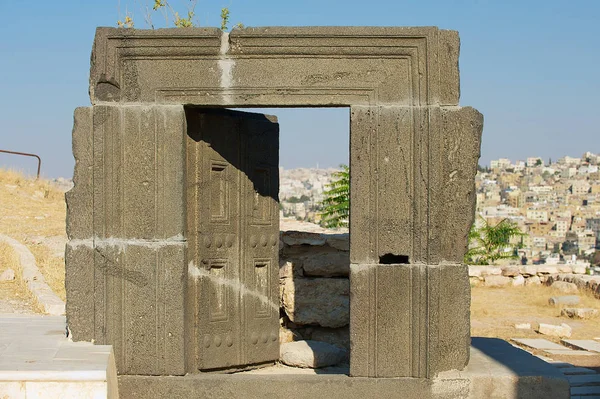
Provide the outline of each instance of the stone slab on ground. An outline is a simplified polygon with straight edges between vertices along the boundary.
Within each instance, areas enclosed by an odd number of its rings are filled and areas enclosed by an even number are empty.
[[[570,389],[567,379],[558,369],[522,350],[514,347],[502,340],[486,338],[473,338],[469,364],[464,371],[443,372],[431,379],[411,378],[373,378],[353,377],[343,374],[320,373],[320,370],[292,369],[279,366],[250,372],[231,375],[215,374],[202,374],[172,377],[119,376],[119,388],[123,397],[181,399],[191,397],[209,397],[214,399],[291,398],[308,398],[325,397],[333,399],[397,398],[438,399],[479,398],[489,397],[492,391],[495,398],[566,399],[570,397]]]
[[[517,343],[534,349],[543,350],[558,350],[567,349],[563,346],[544,339],[531,339],[511,338],[512,341]]]
[[[553,355],[579,356],[593,356],[597,354],[591,352],[579,350],[574,350],[566,348],[564,348],[559,350],[555,349],[545,350],[546,353]]]
[[[594,370],[582,367],[568,367],[566,368],[562,368],[561,371],[564,374],[568,376],[571,375],[578,375],[593,374],[597,374]]]
[[[579,297],[575,295],[571,295],[567,296],[557,296],[549,298],[548,302],[550,306],[567,305],[578,305],[580,301]]]
[[[596,352],[600,353],[600,343],[593,340],[564,340],[564,339],[560,341],[566,345],[587,351]]]
[[[0,397],[17,398],[96,398],[118,399],[117,376],[112,347],[81,342],[75,343],[66,338],[65,329],[66,321],[64,316],[30,316],[9,314],[0,316]]]
[[[571,398],[572,398],[576,397],[572,395],[579,395],[583,398],[590,399],[593,397],[591,395],[595,395],[594,397],[599,396],[600,398],[600,386],[583,386],[581,387],[573,387],[571,390],[571,394],[572,394]]]
[[[596,385],[600,386],[600,374],[591,374],[589,375],[572,375],[566,376],[569,382],[571,387],[587,386]]]

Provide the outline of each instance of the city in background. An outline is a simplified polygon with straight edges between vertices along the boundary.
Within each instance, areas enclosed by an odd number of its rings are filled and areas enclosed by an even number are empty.
[[[517,259],[505,262],[522,262],[538,264],[581,263],[591,261],[596,264],[600,259],[593,259],[600,244],[600,155],[588,152],[578,158],[566,156],[554,161],[535,157],[514,161],[504,158],[491,161],[489,166],[480,166],[476,179],[477,203],[475,224],[480,227],[484,223],[495,225],[506,219],[516,224],[525,235],[513,237],[513,245],[505,251],[517,251]],[[323,192],[331,181],[331,175],[336,169],[301,168],[287,170],[280,167],[280,216],[319,224]]]

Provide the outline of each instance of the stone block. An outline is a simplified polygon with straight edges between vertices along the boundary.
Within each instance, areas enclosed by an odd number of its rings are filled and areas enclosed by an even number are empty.
[[[183,106],[136,106],[96,106],[76,111],[73,143],[76,160],[74,188],[67,195],[69,241],[67,245],[66,260],[67,318],[74,339],[114,344],[117,366],[120,373],[148,374],[184,374],[184,350],[183,345],[185,276],[187,272],[185,248],[184,165],[183,141],[185,130]]]
[[[351,263],[384,263],[381,258],[387,254],[405,258],[410,264],[419,262],[434,264],[444,262],[461,263],[467,248],[467,235],[473,220],[475,201],[475,188],[474,181],[478,159],[483,117],[473,108],[447,109],[438,108],[418,109],[407,107],[353,106],[351,110],[351,154],[357,154],[351,158],[351,214]],[[429,153],[428,157],[406,155],[405,148],[413,148],[413,154]],[[396,123],[391,121],[405,121],[418,120],[419,128],[412,128],[410,123]],[[412,199],[409,201],[397,201],[398,196]],[[428,176],[422,180],[416,176]]]
[[[537,275],[537,273],[538,267],[535,265],[526,265],[520,267],[521,274],[524,276],[533,276]]]
[[[434,265],[413,264],[379,265],[353,265],[351,267],[351,307],[350,340],[351,344],[350,375],[357,377],[412,377],[431,378],[443,370],[462,369],[468,361],[468,345],[470,338],[469,308],[470,304],[470,295],[467,266],[450,264]]]
[[[349,253],[337,251],[335,252],[330,252],[310,254],[303,259],[302,268],[305,276],[320,277],[348,277],[350,268]]]
[[[74,122],[72,134],[72,147],[75,164],[73,178],[74,187],[65,194],[67,208],[66,229],[69,239],[90,239],[93,235],[93,198],[94,188],[93,184],[94,162],[93,144],[94,136],[93,126],[94,114],[93,108],[89,107],[76,108],[74,115]]]
[[[480,266],[469,265],[468,268],[469,277],[481,277],[483,268]]]
[[[531,324],[529,323],[517,323],[519,324],[515,324],[515,329],[520,330],[530,330],[531,328]]]
[[[520,275],[520,270],[518,266],[505,266],[507,267],[503,267],[502,270],[501,274],[502,276],[511,277],[515,277],[519,275]]]
[[[525,282],[525,278],[523,276],[519,275],[513,277],[512,282],[511,281],[512,286],[524,286]]]
[[[459,93],[458,62],[459,42],[457,32],[440,30],[434,27],[268,27],[238,29],[226,34],[215,28],[194,28],[183,31],[165,29],[158,31],[130,30],[97,28],[90,71],[90,95],[93,104],[101,102],[149,102],[221,105],[225,102],[240,105],[294,105],[369,104],[374,100],[386,104],[394,103],[411,104],[411,98],[418,97],[425,103],[457,106]],[[281,96],[280,88],[297,88],[293,95]],[[223,80],[221,73],[226,68],[231,72],[231,80]],[[234,90],[226,94],[221,91],[229,85]],[[201,91],[193,89],[198,87],[207,88]],[[199,75],[193,71],[206,71]]]
[[[429,154],[428,167],[422,164],[413,170],[420,176],[427,170],[428,174],[427,189],[430,204],[423,213],[428,215],[429,221],[426,236],[422,240],[427,243],[427,257],[416,257],[415,260],[433,264],[444,262],[462,263],[468,244],[468,233],[474,220],[476,198],[475,185],[475,178],[480,152],[481,137],[483,126],[483,116],[476,110],[470,107],[443,107],[429,110],[430,125],[428,134],[421,135],[420,148]],[[420,187],[418,178],[415,184],[416,188]]]
[[[339,347],[344,349],[349,350],[350,344],[349,328],[347,325],[346,327],[336,328],[335,329],[329,328],[323,328],[317,327],[313,328],[311,335],[311,339],[317,341],[325,342]]]
[[[335,346],[322,342],[310,340],[287,343],[280,346],[280,361],[288,366],[304,368],[319,368],[331,366],[338,364],[346,360],[347,354],[345,350]]]
[[[429,379],[413,378],[355,378],[339,373],[329,374],[326,369],[318,373],[311,370],[292,370],[276,367],[235,374],[208,373],[174,377],[119,376],[121,397],[144,399],[168,397],[172,398],[209,397],[213,399],[284,398],[298,397],[309,398],[353,399],[378,398],[435,399],[486,398],[491,396],[497,399],[525,398],[530,399],[568,399],[570,395],[569,381],[557,368],[536,357],[501,340],[475,338],[471,353],[471,362],[463,372],[453,371],[442,373],[436,378]]]
[[[563,308],[561,311],[561,316],[572,318],[581,319],[588,319],[596,317],[600,313],[597,309],[589,308]]]
[[[343,234],[323,234],[326,240],[327,245],[338,250],[345,251],[349,251],[350,247],[349,234],[345,233]]]
[[[572,267],[568,265],[559,265],[557,266],[559,274],[560,273],[572,273],[573,271]]]
[[[441,105],[451,105],[455,106],[459,104],[460,92],[459,62],[460,42],[458,32],[451,30],[440,30],[440,80],[441,84],[440,91],[440,97],[439,101]]]
[[[281,233],[282,241],[286,244],[292,246],[299,245],[322,246],[326,244],[326,238],[322,235],[318,233],[314,233],[301,231],[286,231]]]
[[[555,266],[543,265],[539,265],[537,268],[537,274],[540,275],[553,274],[557,274],[558,272],[558,268]]]
[[[486,277],[485,278],[484,284],[486,287],[495,288],[504,287],[509,285],[512,284],[512,280],[510,277],[498,276],[488,276]]]
[[[587,267],[584,265],[573,265],[572,268],[574,274],[586,274],[587,272]]]
[[[298,325],[318,325],[324,327],[338,328],[348,324],[350,317],[349,298],[350,284],[347,279],[315,278],[298,279],[287,279],[283,288],[283,294],[282,301],[284,310],[291,321]]]
[[[559,337],[570,337],[572,330],[570,326],[562,322],[561,325],[553,325],[544,323],[540,323],[537,332],[541,334],[550,336]]]
[[[564,305],[575,305],[579,304],[580,300],[579,296],[574,295],[570,295],[568,296],[557,296],[549,298],[549,305],[555,306]]]
[[[564,294],[577,294],[579,291],[577,285],[572,283],[561,281],[556,281],[551,284],[551,288]]]
[[[482,276],[501,276],[502,274],[502,269],[501,267],[493,266],[482,266],[483,268],[482,272]]]

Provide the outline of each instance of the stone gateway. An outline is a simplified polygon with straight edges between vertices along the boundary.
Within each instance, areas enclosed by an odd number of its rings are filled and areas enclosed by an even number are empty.
[[[377,385],[377,398],[403,391],[406,397],[462,397],[475,395],[462,375],[439,380],[440,373],[466,368],[470,351],[469,315],[470,293],[467,267],[462,262],[475,209],[475,177],[484,117],[473,108],[459,106],[458,33],[435,28],[271,27],[232,30],[230,34],[206,28],[144,30],[101,28],[97,30],[91,59],[90,92],[92,106],[75,110],[73,149],[76,161],[74,187],[67,195],[69,241],[66,254],[67,318],[73,339],[113,345],[124,392],[161,391],[182,398],[186,390],[173,378],[159,388],[149,376],[183,376],[180,381],[193,381],[189,392],[212,392],[214,397],[251,397],[258,387],[283,393],[285,380],[232,378],[207,371],[232,371],[274,362],[279,358],[278,217],[278,125],[275,117],[225,110],[234,107],[350,107],[351,220],[350,229],[350,376],[335,377],[330,386],[349,378],[357,393],[376,388],[368,379],[406,377]],[[239,394],[235,396],[230,387],[244,385]]]

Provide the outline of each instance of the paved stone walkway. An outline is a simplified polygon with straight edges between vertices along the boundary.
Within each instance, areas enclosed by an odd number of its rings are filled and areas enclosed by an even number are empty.
[[[556,361],[545,356],[536,355],[541,359],[557,367],[565,376],[570,383],[572,399],[600,399],[600,374],[591,369],[583,367],[578,367],[570,363],[561,361]],[[578,356],[597,356],[600,351],[600,343],[593,340],[563,340],[562,342],[565,346],[554,343],[544,339],[515,339],[511,340],[525,347],[524,350],[541,350],[550,355],[555,354]],[[577,348],[577,350],[570,349]]]

